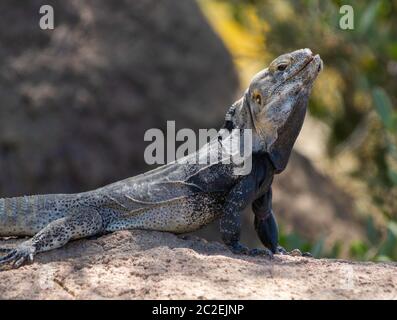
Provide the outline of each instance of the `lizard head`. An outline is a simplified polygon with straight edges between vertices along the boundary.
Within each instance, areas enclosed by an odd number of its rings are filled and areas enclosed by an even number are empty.
[[[243,97],[235,106],[235,114],[233,118],[233,127],[242,128],[249,128],[253,130],[254,152],[267,152],[278,173],[285,169],[294,143],[301,129],[305,115],[309,96],[315,79],[322,69],[322,61],[318,55],[313,55],[310,49],[301,49],[280,56],[270,63],[269,67],[255,75]]]

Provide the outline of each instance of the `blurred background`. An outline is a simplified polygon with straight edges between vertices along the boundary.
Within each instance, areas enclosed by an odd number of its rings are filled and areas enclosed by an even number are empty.
[[[307,47],[322,57],[325,67],[315,84],[309,107],[309,112],[286,171],[276,177],[274,185],[274,208],[280,227],[280,243],[290,249],[296,247],[313,252],[315,256],[384,261],[397,259],[397,31],[397,0],[356,1],[284,0],[183,0],[125,0],[121,1],[91,0],[50,1],[30,0],[22,2],[3,0],[0,4],[2,15],[0,23],[0,196],[4,197],[42,193],[69,193],[89,190],[151,169],[144,162],[143,154],[147,144],[143,139],[145,131],[151,128],[166,129],[166,120],[175,120],[177,128],[217,128],[221,126],[225,112],[233,101],[240,97],[251,77],[279,55],[289,51]],[[45,4],[53,5],[55,15],[55,30],[39,29],[39,7]],[[341,30],[339,26],[341,4],[351,4],[354,10],[354,30]],[[253,214],[247,209],[242,240],[251,246],[259,245],[252,223]],[[211,240],[220,240],[216,222],[195,234]]]

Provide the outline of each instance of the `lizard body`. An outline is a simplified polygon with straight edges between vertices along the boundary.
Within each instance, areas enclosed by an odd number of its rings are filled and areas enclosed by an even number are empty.
[[[292,148],[303,122],[312,85],[322,67],[322,61],[318,55],[314,56],[309,49],[302,49],[279,57],[254,77],[245,95],[228,110],[224,127],[217,137],[196,152],[185,157],[184,160],[203,158],[218,153],[235,134],[239,135],[247,128],[253,132],[251,161],[253,166],[248,174],[238,175],[235,171],[242,163],[216,161],[206,164],[175,161],[143,174],[114,183],[92,191],[76,194],[39,195],[0,199],[0,236],[33,236],[14,249],[0,249],[5,254],[0,260],[0,267],[18,267],[38,253],[61,247],[71,240],[111,231],[127,229],[142,229],[180,233],[193,231],[219,218],[223,241],[235,253],[269,255],[285,251],[278,246],[278,229],[271,206],[271,185],[274,175],[284,170]],[[241,212],[251,203],[255,217],[255,228],[265,248],[249,250],[239,242]],[[233,146],[240,151],[242,143]]]

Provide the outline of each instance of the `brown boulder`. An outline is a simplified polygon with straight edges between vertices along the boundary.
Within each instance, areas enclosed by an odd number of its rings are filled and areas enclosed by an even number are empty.
[[[18,5],[12,0],[0,2],[0,11],[4,13],[0,22],[0,41],[2,45],[0,52],[0,193],[2,197],[29,194],[85,191],[147,170],[142,153],[149,143],[143,141],[146,129],[166,127],[166,120],[175,120],[177,128],[208,128],[221,126],[228,104],[233,102],[238,83],[230,55],[208,24],[194,0],[180,1],[176,0],[116,1],[48,1],[30,0]],[[55,30],[41,30],[39,26],[39,7],[44,4],[52,5],[55,13]]]

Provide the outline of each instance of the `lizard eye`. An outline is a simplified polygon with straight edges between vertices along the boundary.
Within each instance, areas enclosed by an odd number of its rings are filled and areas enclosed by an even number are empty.
[[[278,65],[277,68],[278,71],[283,71],[287,68],[288,64],[286,63],[282,63]]]
[[[253,100],[259,105],[263,104],[262,103],[262,98],[261,94],[257,93],[254,93],[253,96]]]

